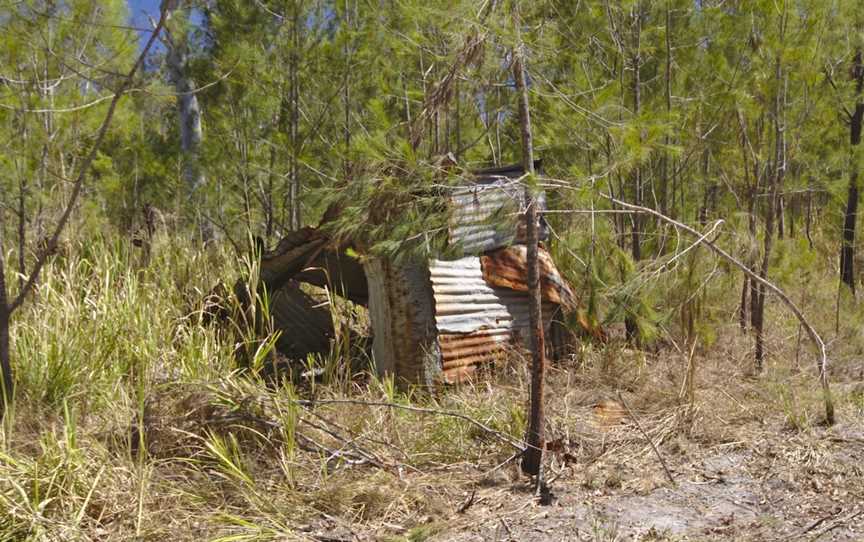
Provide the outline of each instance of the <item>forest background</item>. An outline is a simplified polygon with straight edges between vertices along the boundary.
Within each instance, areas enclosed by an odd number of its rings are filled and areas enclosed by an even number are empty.
[[[441,226],[442,215],[416,194],[434,183],[456,183],[470,169],[519,163],[523,157],[512,52],[523,42],[536,156],[543,161],[538,183],[547,193],[551,253],[582,299],[586,317],[607,327],[624,326],[624,341],[610,345],[585,343],[572,361],[586,380],[597,371],[608,392],[671,389],[665,400],[640,396],[644,414],[682,408],[669,435],[696,424],[699,385],[710,388],[708,375],[747,382],[766,410],[752,418],[782,417],[782,428],[808,429],[822,422],[816,352],[799,322],[757,282],[702,247],[671,222],[612,203],[610,197],[660,213],[692,228],[787,293],[826,342],[841,426],[864,410],[862,312],[856,235],[864,93],[864,6],[841,0],[541,0],[522,3],[516,18],[512,1],[211,0],[163,2],[164,27],[130,79],[126,77],[161,20],[155,2],[0,0],[0,265],[0,329],[9,324],[6,341],[16,383],[2,439],[0,527],[25,538],[58,531],[89,539],[99,530],[155,537],[164,533],[159,511],[187,510],[182,528],[277,537],[296,528],[269,511],[261,479],[276,485],[303,518],[329,514],[374,523],[386,514],[352,494],[344,507],[327,508],[320,493],[331,490],[318,468],[314,484],[296,472],[299,412],[294,389],[275,390],[237,377],[232,339],[190,317],[213,285],[245,274],[254,235],[271,248],[285,232],[318,223],[327,207],[337,202],[342,213],[330,226],[334,235],[363,241],[371,254],[399,255],[408,240]],[[455,392],[447,401],[518,439],[524,433],[524,367],[518,366],[507,393],[481,407],[482,390]],[[426,462],[483,457],[492,445],[481,437],[432,422],[402,461],[421,471]],[[249,396],[269,406],[243,422],[268,443],[199,421],[171,446],[153,419],[176,419],[225,407],[224,417],[245,409]],[[384,379],[357,384],[337,377],[327,393],[413,402]],[[417,501],[404,497],[383,509],[418,524]],[[383,223],[369,217],[380,201],[401,202]],[[279,414],[278,439],[257,425],[266,412]],[[186,487],[161,469],[167,464],[184,473]],[[396,418],[390,431],[401,435],[409,421]],[[235,486],[232,490],[212,482],[212,471]],[[702,384],[693,383],[697,365],[707,367]],[[120,486],[137,497],[117,500]],[[100,131],[110,107],[114,119]],[[128,79],[126,96],[113,99]],[[662,386],[648,374],[665,374]],[[239,510],[255,509],[254,521]]]

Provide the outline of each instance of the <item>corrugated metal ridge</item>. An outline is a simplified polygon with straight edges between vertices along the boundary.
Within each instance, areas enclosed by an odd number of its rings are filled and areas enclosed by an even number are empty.
[[[291,357],[304,357],[310,353],[326,353],[329,349],[330,340],[334,335],[329,308],[326,304],[322,305],[314,298],[296,287],[296,283],[287,286],[274,293],[271,302],[271,314],[275,328],[282,331],[277,343],[277,348],[285,355]]]
[[[526,293],[528,289],[527,278],[527,247],[523,245],[516,245],[485,253],[480,258],[484,280],[494,287],[502,287]],[[550,254],[542,246],[538,251],[538,258],[541,271],[541,287],[543,299],[562,305],[569,310],[576,309],[576,297],[569,284],[560,274]]]
[[[460,246],[466,254],[475,254],[510,245],[519,240],[520,235],[524,235],[524,228],[520,228],[521,211],[525,204],[523,184],[517,180],[504,176],[487,176],[475,185],[457,187],[452,190],[449,197],[452,213],[449,230],[449,242],[455,246]],[[541,193],[537,200],[541,211],[546,208],[545,194]]]
[[[432,259],[429,263],[429,270],[435,304],[435,319],[440,356],[445,382],[456,382],[471,373],[476,365],[500,359],[513,344],[520,342],[527,336],[530,320],[527,293],[489,284],[483,277],[482,259],[477,256],[469,256],[456,260],[448,261]],[[550,321],[558,306],[545,300],[543,305],[544,327],[548,327]]]
[[[502,356],[513,338],[510,333],[491,333],[484,331],[466,335],[448,334],[439,336],[441,348],[442,364],[443,371],[447,371],[456,367],[462,367],[487,361],[494,361]]]

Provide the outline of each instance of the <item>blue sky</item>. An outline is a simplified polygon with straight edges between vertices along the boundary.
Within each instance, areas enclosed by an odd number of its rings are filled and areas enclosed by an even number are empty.
[[[141,26],[145,27],[149,25],[147,17],[147,14],[155,17],[158,13],[161,2],[161,0],[127,0],[132,21],[137,26]]]
[[[157,20],[162,0],[126,0],[128,7],[130,18],[130,24],[135,27],[143,29],[147,29],[151,28],[150,17]],[[199,10],[193,10],[191,14],[191,20],[192,24],[200,24],[202,18]],[[140,32],[140,46],[143,47],[149,37],[149,32]],[[154,50],[160,51],[161,47],[158,43],[154,46]]]
[[[154,18],[158,15],[161,2],[161,0],[127,0],[129,11],[131,25],[140,28],[150,28],[151,26],[148,15]],[[150,34],[146,32],[139,32],[140,46],[142,49]]]

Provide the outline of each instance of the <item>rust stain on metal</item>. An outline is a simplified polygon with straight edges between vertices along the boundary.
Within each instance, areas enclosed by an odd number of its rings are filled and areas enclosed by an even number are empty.
[[[483,278],[489,284],[522,292],[528,292],[527,277],[527,247],[522,244],[509,247],[486,253],[481,258],[481,263]],[[575,295],[567,282],[561,276],[550,255],[544,248],[539,248],[538,253],[541,281],[541,292],[543,300],[563,306],[567,310],[575,309],[577,304]]]
[[[427,266],[420,264],[407,264],[399,265],[382,259],[370,259],[364,265],[369,284],[369,308],[373,331],[373,352],[378,373],[392,373],[401,380],[413,383],[431,383],[440,373],[439,357],[435,337],[436,333],[432,306],[433,302]]]
[[[485,279],[480,257],[471,256],[452,261],[432,260],[429,265],[430,275],[435,304],[435,320],[441,368],[445,382],[457,382],[471,374],[478,365],[499,360],[512,348],[524,345],[530,327],[528,296],[526,292],[490,283]],[[547,298],[543,305],[544,327],[548,329],[554,316],[560,309],[557,303]]]
[[[513,338],[513,334],[507,331],[501,332],[497,330],[485,330],[467,334],[439,334],[438,339],[440,347],[444,382],[455,383],[470,375],[481,364],[492,362],[502,359],[506,354]]]

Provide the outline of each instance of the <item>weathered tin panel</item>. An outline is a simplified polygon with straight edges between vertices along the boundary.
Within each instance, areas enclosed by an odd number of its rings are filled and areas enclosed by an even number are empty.
[[[327,353],[334,334],[333,324],[329,305],[301,290],[296,282],[291,281],[272,295],[270,303],[270,311],[275,329],[281,330],[281,334],[277,341],[276,346],[280,353],[291,359],[305,360],[309,353]]]
[[[409,263],[403,264],[373,258],[364,265],[368,283],[369,311],[373,329],[373,354],[378,374],[395,374],[402,384],[420,384],[433,385],[440,375],[439,353],[437,346],[432,293],[430,286],[429,271],[426,265]]]
[[[464,254],[475,254],[525,241],[524,221],[521,214],[525,207],[524,186],[516,179],[503,176],[486,176],[479,178],[477,183],[470,186],[454,189],[449,198],[452,211],[448,242],[452,246],[460,248]],[[546,209],[545,195],[541,193],[537,201],[541,211]],[[541,239],[545,239],[548,233],[544,223],[541,219]]]
[[[529,304],[527,292],[491,284],[485,277],[481,257],[469,256],[455,261],[431,260],[429,268],[435,303],[435,322],[438,332],[438,344],[444,379],[449,382],[461,380],[478,365],[496,360],[503,356],[508,348],[526,344],[530,327]],[[544,328],[548,330],[551,320],[558,310],[558,305],[544,295],[543,310]]]
[[[294,276],[295,280],[315,285],[321,288],[328,288],[337,294],[358,304],[367,305],[369,296],[367,282],[362,264],[355,258],[345,253],[325,248],[301,271]]]
[[[491,285],[510,289],[522,292],[528,292],[527,273],[527,245],[516,245],[484,254],[481,258],[481,264],[484,280]],[[560,274],[550,254],[541,247],[538,251],[538,261],[541,279],[541,289],[543,299],[563,306],[568,309],[575,309],[577,304],[576,297],[568,283]]]
[[[328,242],[326,235],[318,229],[307,227],[286,234],[272,251],[261,255],[260,278],[263,283],[272,293],[279,289],[317,257],[325,247]]]

